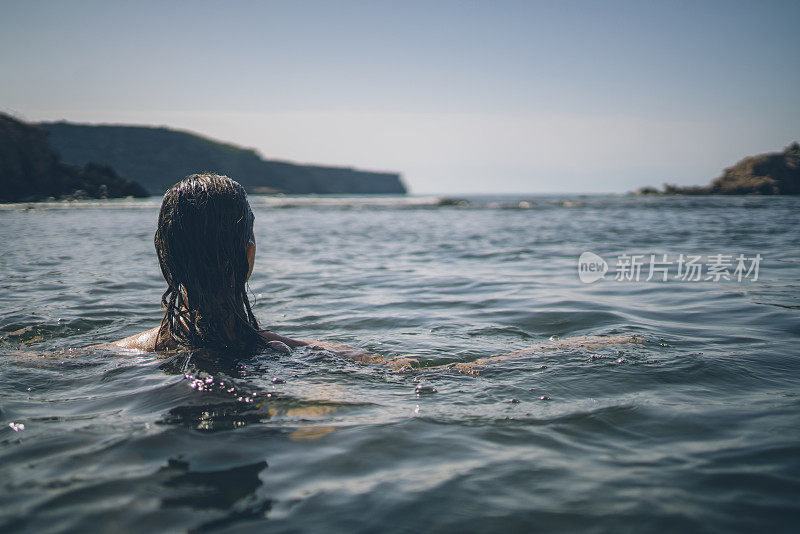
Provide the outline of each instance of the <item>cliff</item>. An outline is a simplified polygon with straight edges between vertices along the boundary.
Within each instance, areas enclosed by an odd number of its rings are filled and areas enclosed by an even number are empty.
[[[124,177],[138,181],[155,194],[160,194],[187,175],[199,172],[214,172],[227,175],[237,180],[250,192],[258,193],[319,194],[405,194],[406,190],[398,174],[357,170],[350,168],[303,165],[280,161],[262,159],[256,151],[209,139],[196,134],[160,127],[76,124],[65,122],[41,123],[50,134],[52,142],[65,162],[81,165],[88,161],[99,161],[111,165]]]
[[[36,201],[46,199],[110,198],[131,196],[144,197],[149,196],[148,192],[139,184],[120,178],[110,166],[89,162],[80,167],[62,163],[49,141],[47,131],[40,127],[20,121],[8,115],[0,113],[0,202]]]
[[[713,195],[717,194],[736,195],[752,194],[757,195],[789,195],[800,194],[800,145],[796,141],[778,153],[768,153],[744,158],[734,165],[724,170],[722,175],[715,179],[707,186],[680,187],[666,183],[662,191],[649,187],[638,189],[637,194],[671,194],[694,195]]]

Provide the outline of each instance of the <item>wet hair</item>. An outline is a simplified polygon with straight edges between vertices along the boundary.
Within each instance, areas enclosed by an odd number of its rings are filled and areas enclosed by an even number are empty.
[[[264,344],[247,295],[246,284],[249,267],[246,251],[248,242],[254,242],[253,225],[254,217],[243,186],[228,177],[214,174],[195,174],[185,178],[168,190],[163,199],[154,241],[161,270],[168,286],[161,299],[165,311],[156,341],[156,349],[184,347],[225,349],[229,348],[250,349]]]

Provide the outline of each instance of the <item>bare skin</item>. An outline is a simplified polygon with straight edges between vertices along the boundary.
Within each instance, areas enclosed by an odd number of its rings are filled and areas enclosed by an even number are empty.
[[[154,328],[109,344],[122,348],[151,352],[155,351],[155,347],[158,334],[160,327]],[[266,340],[268,345],[283,352],[287,352],[296,347],[312,345],[305,341],[288,338],[265,330],[261,330],[260,335]]]

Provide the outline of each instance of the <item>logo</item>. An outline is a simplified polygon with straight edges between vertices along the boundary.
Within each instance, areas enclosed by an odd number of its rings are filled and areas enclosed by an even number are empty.
[[[586,251],[580,255],[578,263],[578,275],[581,282],[588,284],[595,282],[603,278],[608,270],[608,264],[602,257],[592,252]]]
[[[760,253],[750,256],[743,254],[712,254],[704,255],[682,254],[632,254],[624,253],[617,256],[612,278],[616,281],[629,282],[671,281],[680,282],[729,282],[758,281],[760,266],[764,258]],[[588,285],[604,278],[609,269],[608,263],[597,254],[587,251],[581,254],[578,260],[578,273],[580,281]]]

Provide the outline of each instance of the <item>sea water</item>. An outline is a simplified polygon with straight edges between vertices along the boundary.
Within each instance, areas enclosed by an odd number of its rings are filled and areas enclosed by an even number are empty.
[[[252,196],[258,259],[248,288],[261,326],[300,339],[333,341],[373,352],[382,361],[361,364],[322,350],[218,357],[185,353],[165,357],[153,354],[85,348],[157,326],[163,283],[152,244],[160,199],[0,206],[0,532],[268,531],[273,532],[667,532],[796,531],[800,515],[800,198],[577,196],[476,197],[441,204],[436,198],[304,198]],[[588,284],[579,273],[579,257],[588,252],[602,277]],[[686,276],[690,260],[702,270]],[[400,357],[414,358],[408,366],[391,361]]]

